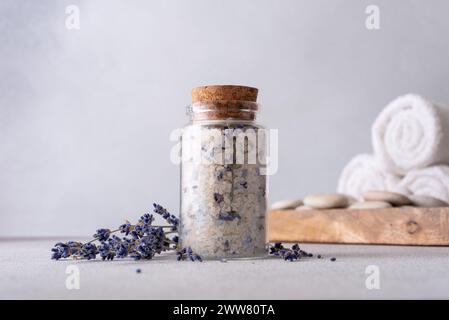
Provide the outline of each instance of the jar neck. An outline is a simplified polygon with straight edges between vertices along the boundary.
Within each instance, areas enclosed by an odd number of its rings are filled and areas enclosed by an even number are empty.
[[[215,121],[214,122],[247,122],[249,123],[255,122],[257,114],[260,106],[255,102],[232,100],[219,100],[213,101],[195,102],[187,107],[187,113],[192,123]]]

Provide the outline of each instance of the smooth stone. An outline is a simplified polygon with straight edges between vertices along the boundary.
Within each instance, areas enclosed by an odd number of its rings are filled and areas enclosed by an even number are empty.
[[[313,208],[309,206],[303,205],[301,205],[295,208],[296,212],[297,211],[312,210]]]
[[[303,201],[301,200],[281,200],[283,201],[278,201],[272,204],[270,208],[272,210],[283,210],[294,209],[299,206],[303,204]]]
[[[393,188],[389,191],[392,192],[407,196],[408,198],[411,195],[410,190],[409,190],[405,187],[403,187],[397,186]]]
[[[363,199],[366,201],[384,201],[396,206],[402,206],[411,204],[411,203],[410,199],[406,196],[398,193],[385,191],[369,191],[363,193]]]
[[[316,194],[312,195],[309,195],[304,198],[304,205],[317,209],[324,209],[343,208],[349,206],[349,198],[342,194]]]
[[[359,202],[356,198],[350,195],[345,194],[345,195],[348,199],[348,206],[349,206],[357,202]]]
[[[384,201],[364,201],[362,202],[357,202],[353,204],[348,208],[351,209],[367,209],[386,208],[390,208],[393,206],[389,203]]]
[[[447,207],[448,205],[447,203],[439,199],[430,196],[418,195],[413,195],[409,197],[412,202],[413,205],[420,207]]]

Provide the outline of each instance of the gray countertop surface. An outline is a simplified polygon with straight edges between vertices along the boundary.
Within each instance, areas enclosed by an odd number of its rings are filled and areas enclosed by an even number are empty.
[[[206,261],[202,263],[177,262],[173,253],[149,261],[115,260],[111,262],[96,261],[50,261],[50,249],[56,241],[43,239],[13,240],[3,239],[0,243],[0,299],[7,299],[380,299],[449,298],[449,247],[417,247],[303,244],[301,248],[316,255],[312,258],[303,259],[297,262],[285,262],[276,258],[218,261]],[[65,282],[71,282],[79,269],[79,289],[68,289]],[[373,284],[378,269],[379,289],[366,285]],[[335,262],[330,261],[330,257],[337,257]],[[318,259],[316,254],[321,254],[324,258]]]

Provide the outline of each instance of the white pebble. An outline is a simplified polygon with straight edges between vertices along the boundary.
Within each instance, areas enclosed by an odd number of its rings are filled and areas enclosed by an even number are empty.
[[[339,208],[343,208],[348,206],[350,201],[348,197],[342,194],[316,194],[312,195],[309,195],[304,198],[304,205],[317,209],[326,209]]]
[[[359,201],[354,197],[350,195],[345,194],[345,195],[348,199],[348,204],[349,206]]]
[[[447,203],[439,199],[433,197],[421,195],[413,195],[409,197],[413,204],[414,205],[420,207],[447,207],[448,205]]]
[[[303,204],[303,201],[301,200],[281,200],[283,201],[278,201],[272,204],[271,206],[271,210],[284,210],[293,209]]]
[[[368,209],[385,208],[389,208],[393,206],[389,203],[384,201],[364,201],[362,202],[357,202],[353,204],[348,208],[351,209]]]
[[[301,205],[295,208],[296,212],[297,211],[312,210],[313,208],[309,206],[303,205]]]
[[[369,191],[363,193],[363,197],[365,201],[384,201],[396,206],[402,206],[411,204],[411,203],[410,199],[406,196],[398,193],[385,191]]]

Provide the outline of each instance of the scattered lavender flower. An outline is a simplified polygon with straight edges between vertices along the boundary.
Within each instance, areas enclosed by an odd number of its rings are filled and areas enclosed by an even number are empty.
[[[191,261],[197,261],[202,262],[202,258],[200,256],[193,252],[193,251],[189,246],[187,249],[187,254]]]
[[[269,254],[275,256],[279,257],[285,260],[286,261],[290,261],[290,262],[301,259],[301,258],[306,257],[311,257],[314,255],[305,251],[301,250],[298,244],[294,244],[291,248],[286,248],[281,244],[283,243],[275,243],[269,247]]]
[[[194,262],[195,261],[203,262],[201,261],[203,261],[201,257],[195,253],[193,251],[190,247],[186,247],[188,248],[183,248],[179,250],[176,253],[178,262],[179,261],[181,261],[189,259]]]
[[[181,248],[183,249],[177,250],[176,254],[178,262],[179,261],[181,261],[186,259],[186,248]]]

